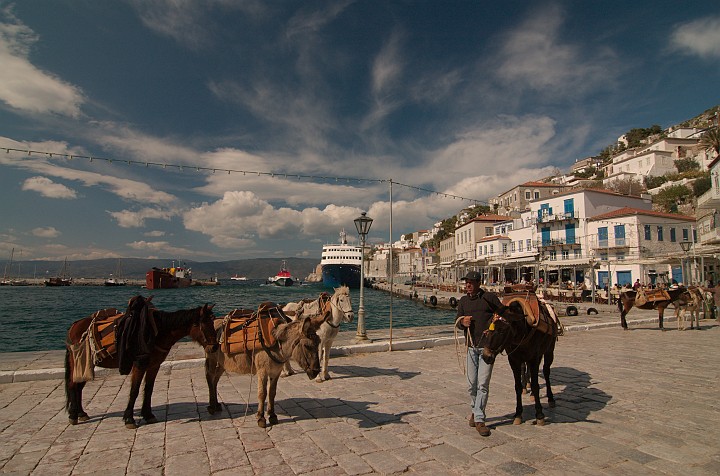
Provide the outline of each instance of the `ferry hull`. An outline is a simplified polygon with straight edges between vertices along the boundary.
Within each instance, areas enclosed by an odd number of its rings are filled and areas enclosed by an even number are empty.
[[[322,268],[323,286],[328,287],[339,287],[343,285],[353,288],[360,288],[360,267],[355,265],[333,265],[324,265]]]
[[[159,270],[151,270],[146,273],[146,288],[150,290],[157,289],[170,289],[191,287],[192,283],[192,278],[180,278],[173,276],[169,273]]]

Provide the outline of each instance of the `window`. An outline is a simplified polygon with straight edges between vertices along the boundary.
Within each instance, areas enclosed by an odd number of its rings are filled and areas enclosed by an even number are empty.
[[[531,239],[527,239],[526,242],[526,247],[527,251],[531,251],[532,249],[532,244]]]
[[[608,247],[608,228],[606,227],[601,227],[599,228],[598,229],[598,246],[601,247]]]
[[[491,236],[493,233],[493,227],[485,227],[485,235],[487,236]]]
[[[676,239],[676,229],[673,227],[671,227],[670,230],[670,241],[674,243],[674,242],[678,241]]]
[[[530,200],[531,198],[531,192],[529,191],[525,191],[525,198],[526,200]]]
[[[575,250],[574,248],[574,258],[576,259],[580,259],[582,256],[581,250],[576,248]]]
[[[540,192],[538,191],[534,191],[534,199],[539,199],[540,197]]]
[[[556,250],[551,250],[550,253],[550,260],[553,261],[557,260]]]
[[[624,260],[625,260],[625,253],[623,252],[618,252],[616,255],[617,260],[621,261]]]
[[[513,242],[515,241],[511,242],[511,252],[515,252],[516,248],[515,246],[515,242]]]
[[[682,231],[682,240],[685,241],[689,241],[689,233],[687,228],[683,228]]]
[[[490,254],[493,254],[493,249],[494,245],[491,244],[489,250]]]
[[[658,241],[660,242],[663,241],[663,227],[661,226],[657,226]]]
[[[615,225],[614,229],[615,237],[615,246],[625,246],[625,226],[623,225]]]
[[[562,260],[568,260],[569,258],[569,250],[562,250]]]
[[[502,246],[502,252],[503,254],[507,254],[507,243],[503,243]]]
[[[651,239],[651,226],[649,225],[644,225],[644,238],[646,241],[650,241]]]
[[[606,253],[601,253],[600,256],[600,260],[603,261],[607,261],[608,259],[608,254]]]
[[[523,242],[522,240],[518,240],[517,245],[518,243],[518,250],[519,252],[523,252]]]

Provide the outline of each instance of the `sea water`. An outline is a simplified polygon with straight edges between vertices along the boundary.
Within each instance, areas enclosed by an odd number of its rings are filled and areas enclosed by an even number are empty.
[[[149,290],[136,286],[109,287],[97,286],[44,287],[38,286],[14,287],[0,286],[0,352],[14,352],[64,349],[67,330],[72,322],[88,316],[100,309],[115,308],[124,312],[131,297],[140,294],[146,297],[152,295],[154,304],[160,309],[168,311],[198,307],[206,303],[215,304],[214,313],[220,317],[237,308],[256,309],[260,303],[269,301],[280,304],[308,299],[316,299],[322,291],[333,292],[320,284],[285,286],[265,285],[262,280],[237,281],[221,280],[221,286],[195,286],[183,289]],[[454,312],[446,310],[434,309],[423,305],[422,299],[412,301],[407,299],[394,297],[392,301],[393,328],[453,324]],[[390,295],[384,292],[366,288],[364,292],[365,326],[367,330],[388,328],[391,308]],[[352,323],[342,323],[340,331],[357,329],[357,313],[359,301],[359,290],[351,290],[351,297],[356,317]]]

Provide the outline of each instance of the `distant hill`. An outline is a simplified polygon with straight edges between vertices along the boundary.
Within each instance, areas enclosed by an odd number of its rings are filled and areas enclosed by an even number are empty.
[[[313,272],[319,263],[319,259],[313,258],[258,258],[254,259],[213,262],[178,261],[174,264],[190,267],[195,279],[208,279],[217,275],[221,280],[236,275],[246,276],[250,279],[264,279],[270,276],[274,276],[280,269],[283,259],[293,276],[304,280],[309,274]],[[105,278],[114,273],[117,266],[118,259],[99,259],[95,260],[68,261],[68,274],[74,278]],[[17,277],[17,270],[19,264],[20,278],[41,278],[58,275],[61,271],[63,266],[63,261],[13,261],[13,270],[8,272],[13,278]],[[144,279],[145,273],[153,267],[168,267],[172,265],[173,260],[152,259],[122,258],[121,263],[122,271],[125,278],[132,279]],[[7,262],[0,262],[0,269],[5,269]]]

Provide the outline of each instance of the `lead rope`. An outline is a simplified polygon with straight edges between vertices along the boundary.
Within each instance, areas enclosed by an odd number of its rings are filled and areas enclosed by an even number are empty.
[[[467,375],[467,365],[466,358],[463,362],[460,357],[460,342],[458,332],[459,328],[457,327],[462,318],[462,315],[455,320],[454,332],[455,350],[459,368],[462,370],[463,375]],[[472,337],[468,331],[464,336],[465,352],[467,355],[467,349],[472,343]]]

